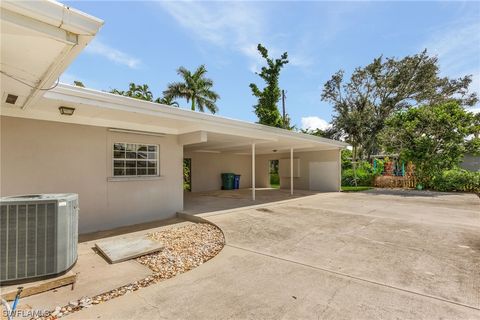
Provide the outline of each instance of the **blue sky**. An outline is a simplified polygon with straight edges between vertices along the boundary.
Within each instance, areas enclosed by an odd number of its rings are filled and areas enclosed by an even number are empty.
[[[480,2],[233,2],[177,2],[75,1],[66,3],[73,7],[105,20],[105,24],[95,39],[64,73],[61,80],[70,84],[73,80],[82,80],[87,87],[103,90],[114,88],[125,89],[129,82],[147,83],[157,97],[170,82],[179,80],[175,70],[182,65],[192,70],[202,63],[206,65],[209,77],[215,81],[214,89],[222,96],[218,103],[220,115],[249,121],[257,121],[252,108],[255,103],[248,86],[252,81],[264,87],[255,72],[263,63],[255,47],[259,42],[267,46],[273,56],[278,56],[287,50],[290,62],[281,73],[280,86],[287,91],[287,110],[297,127],[324,127],[333,115],[331,106],[321,101],[320,96],[323,85],[336,70],[343,69],[348,75],[355,67],[366,65],[379,55],[401,57],[419,52],[425,48],[439,57],[442,74],[451,77],[474,74],[472,89],[480,93]],[[185,101],[180,101],[181,106],[186,107]]]

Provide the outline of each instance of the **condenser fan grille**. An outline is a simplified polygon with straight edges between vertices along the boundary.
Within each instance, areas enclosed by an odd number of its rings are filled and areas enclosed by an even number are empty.
[[[2,198],[1,202],[0,221],[0,279],[2,283],[40,277],[57,274],[67,270],[75,263],[77,256],[78,226],[78,198],[75,194],[60,195],[56,198],[52,195],[36,197],[23,196],[19,197]]]

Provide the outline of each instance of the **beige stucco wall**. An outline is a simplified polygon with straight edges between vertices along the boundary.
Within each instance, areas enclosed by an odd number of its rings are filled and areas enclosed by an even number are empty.
[[[217,190],[221,190],[221,173],[228,173],[230,172],[241,175],[240,182],[240,188],[247,188],[251,187],[251,156],[247,155],[239,155],[224,153],[212,153],[190,152],[185,152],[184,158],[192,158],[191,172],[192,178],[192,192],[199,192]]]
[[[177,211],[183,209],[182,170],[183,147],[178,144],[175,136],[158,137],[126,133],[111,132],[107,128],[7,117],[1,117],[1,175],[0,192],[1,196],[35,193],[60,193],[71,192],[79,194],[80,211],[79,226],[80,233],[108,229],[120,226],[173,217]],[[111,182],[112,170],[112,142],[150,143],[159,145],[160,177],[140,179],[117,179]]]
[[[192,192],[219,190],[221,189],[221,180],[220,175],[224,172],[230,172],[241,174],[241,188],[247,188],[251,187],[251,155],[240,155],[225,153],[215,153],[185,152],[185,158],[192,158]],[[294,158],[300,160],[300,177],[294,179],[294,188],[301,190],[310,190],[310,163],[315,162],[335,162],[335,168],[323,169],[323,172],[319,172],[320,180],[317,184],[317,191],[338,191],[340,187],[340,173],[339,150],[330,150],[326,151],[306,152],[294,152]],[[256,166],[256,188],[270,187],[269,182],[269,160],[290,159],[290,153],[273,153],[265,155],[257,155],[255,164]],[[290,178],[281,178],[281,188],[290,188]]]
[[[323,178],[316,184],[320,187],[316,191],[339,191],[341,182],[340,178],[341,166],[339,158],[339,154],[340,150],[329,150],[325,151],[305,152],[294,152],[294,158],[300,160],[300,177],[294,179],[294,188],[301,190],[310,190],[310,162],[335,162],[336,164],[335,170],[325,170],[318,175]],[[269,160],[290,159],[290,154],[288,153],[273,154],[263,155],[258,155],[256,161],[256,187],[269,187]],[[281,178],[280,184],[281,188],[290,188],[290,178]]]

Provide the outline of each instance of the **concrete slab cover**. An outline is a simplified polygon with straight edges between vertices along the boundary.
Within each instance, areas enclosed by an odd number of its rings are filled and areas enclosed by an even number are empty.
[[[108,260],[112,264],[128,260],[150,253],[162,250],[164,247],[163,243],[151,239],[146,234],[142,235],[131,235],[119,237],[114,237],[95,242],[96,247]]]

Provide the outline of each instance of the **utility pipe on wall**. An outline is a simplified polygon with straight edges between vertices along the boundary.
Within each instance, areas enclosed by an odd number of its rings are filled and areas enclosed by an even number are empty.
[[[255,201],[255,145],[256,144],[252,143],[252,200]]]
[[[292,196],[293,194],[293,148],[290,148],[290,192]]]
[[[338,191],[341,192],[341,184],[342,178],[341,180],[342,172],[342,162],[341,157],[342,149],[339,148],[338,165]]]

